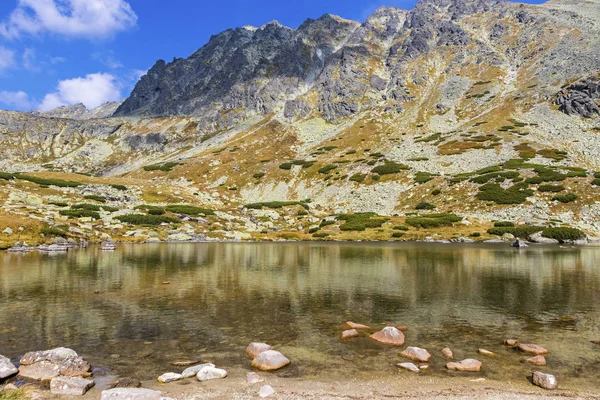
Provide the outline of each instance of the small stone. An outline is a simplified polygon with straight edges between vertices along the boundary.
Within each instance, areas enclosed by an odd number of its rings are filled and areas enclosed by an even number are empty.
[[[0,380],[5,379],[9,377],[18,373],[18,369],[11,363],[10,359],[1,355],[0,356]]]
[[[530,358],[524,361],[526,362],[533,365],[540,366],[546,366],[547,364],[546,358],[545,357],[540,355],[541,356],[535,356]]]
[[[404,326],[398,326],[396,327],[399,331],[404,332],[408,331],[408,327]]]
[[[369,326],[348,321],[344,324],[344,328],[349,330],[353,329],[358,330],[367,330],[371,329]]]
[[[357,337],[359,336],[359,332],[355,329],[350,329],[352,330],[346,330],[342,332],[341,337],[342,340],[345,340]]]
[[[515,339],[506,339],[504,342],[505,345],[513,347],[517,346],[519,343],[519,341]]]
[[[189,378],[195,376],[205,367],[210,367],[214,368],[215,366],[214,364],[210,363],[203,363],[205,364],[201,364],[186,368],[182,373],[183,378]]]
[[[422,371],[426,370],[430,367],[426,364],[422,364],[424,365],[419,365],[419,369]]]
[[[482,364],[480,361],[473,359],[466,359],[459,362],[450,362],[446,364],[446,368],[450,370],[462,371],[467,372],[478,372],[482,369]]]
[[[50,385],[51,393],[58,395],[68,395],[83,396],[95,384],[93,380],[79,377],[57,377],[51,380]]]
[[[423,362],[427,362],[431,359],[431,354],[425,349],[420,348],[416,347],[407,347],[400,355],[403,357],[410,359],[414,361]]]
[[[253,372],[248,372],[246,375],[246,377],[247,383],[251,385],[257,383],[264,382],[264,379],[260,377],[257,373]]]
[[[170,372],[162,375],[158,377],[158,382],[163,383],[168,383],[176,381],[183,379],[183,376],[184,375]]]
[[[213,367],[207,366],[198,372],[197,377],[198,381],[202,381],[201,382],[210,380],[226,378],[228,374],[226,370],[221,369]]]
[[[498,355],[488,350],[480,348],[479,350],[478,348],[478,353],[486,356],[495,357]]]
[[[400,363],[396,365],[399,367],[415,373],[420,373],[421,371],[419,367],[418,367],[413,363],[408,362],[406,363]]]
[[[259,395],[261,398],[265,398],[270,396],[276,393],[276,392],[271,386],[267,385],[263,385],[260,389],[259,391]]]
[[[557,379],[552,374],[547,374],[537,371],[533,373],[532,380],[534,385],[538,386],[547,390],[553,390],[557,388],[558,384]]]
[[[253,359],[263,352],[274,349],[269,345],[265,343],[250,343],[246,349],[246,353],[247,353],[249,357]]]
[[[449,348],[445,348],[441,351],[444,358],[449,359],[454,359],[454,355],[452,350]]]
[[[550,352],[549,351],[542,347],[534,344],[518,344],[518,348],[523,352],[535,355],[546,355]]]
[[[252,367],[265,371],[270,371],[279,369],[290,364],[292,362],[278,351],[268,350],[258,355],[251,363]]]
[[[106,390],[102,392],[101,396],[101,400],[161,400],[161,392],[153,390],[141,388],[113,388],[115,389]]]
[[[381,343],[396,346],[403,346],[405,341],[405,337],[403,333],[394,327],[385,327],[380,331],[370,335],[371,338]]]

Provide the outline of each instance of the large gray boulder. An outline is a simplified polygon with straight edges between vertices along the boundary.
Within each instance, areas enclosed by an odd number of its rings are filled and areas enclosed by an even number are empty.
[[[18,373],[18,370],[11,362],[7,357],[0,355],[0,380],[5,379],[9,377]]]
[[[88,374],[91,369],[91,364],[77,354],[74,350],[66,348],[57,348],[51,350],[31,352],[25,354],[20,361],[19,375],[24,378],[28,379],[46,381],[58,376],[84,376]]]

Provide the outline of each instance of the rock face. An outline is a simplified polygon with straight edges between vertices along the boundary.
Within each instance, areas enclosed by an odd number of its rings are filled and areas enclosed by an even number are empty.
[[[183,378],[189,378],[197,375],[199,371],[203,369],[205,367],[210,367],[214,368],[215,366],[214,364],[210,363],[203,363],[205,364],[201,364],[186,368],[181,374]]]
[[[57,348],[51,350],[26,353],[20,360],[21,367],[19,371],[19,375],[33,379],[37,379],[30,376],[38,375],[47,377],[57,373],[53,376],[63,375],[64,376],[82,376],[87,374],[91,369],[91,364],[77,354],[74,350],[66,348]]]
[[[380,331],[370,335],[371,338],[381,343],[390,345],[395,346],[403,346],[405,342],[405,337],[403,333],[394,327],[386,327]]]
[[[281,353],[273,350],[269,350],[259,354],[251,363],[252,367],[265,371],[270,371],[279,369],[288,365],[292,362]]]
[[[161,400],[161,392],[153,390],[141,388],[116,388],[114,389],[106,390],[102,392],[101,396],[101,400]]]
[[[210,380],[221,379],[226,378],[228,374],[226,370],[208,366],[206,366],[198,372],[197,377],[198,381],[202,381],[201,382]]]
[[[535,355],[546,355],[550,352],[548,350],[540,346],[533,344],[524,344],[520,343],[522,344],[518,344],[518,349],[522,351],[523,352]]]
[[[1,355],[0,356],[0,380],[5,379],[9,377],[18,373],[18,369],[12,364],[8,358]]]
[[[252,343],[246,348],[246,352],[249,357],[253,359],[263,352],[274,349],[269,345],[265,343]]]
[[[60,395],[68,395],[83,396],[95,384],[93,380],[79,377],[57,377],[52,379],[50,383],[50,389],[53,394]]]
[[[400,355],[403,357],[410,359],[414,361],[423,362],[428,362],[431,358],[431,354],[425,349],[420,348],[416,347],[407,347]]]
[[[482,369],[482,364],[480,361],[473,359],[466,359],[459,362],[450,362],[446,364],[446,369],[467,372],[478,372]]]
[[[548,390],[553,390],[557,388],[558,384],[557,379],[553,375],[535,371],[532,376],[532,381],[535,385]]]

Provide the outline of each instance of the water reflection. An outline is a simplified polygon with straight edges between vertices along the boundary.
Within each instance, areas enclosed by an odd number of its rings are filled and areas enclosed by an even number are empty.
[[[429,348],[432,353],[449,344],[459,356],[474,356],[479,346],[503,353],[504,360],[489,361],[486,375],[497,378],[523,376],[522,356],[508,351],[499,344],[504,338],[515,337],[541,344],[551,349],[550,366],[562,378],[598,388],[595,377],[600,371],[600,357],[590,340],[600,340],[600,248],[579,248],[535,247],[522,251],[496,246],[467,245],[371,244],[234,244],[121,246],[114,254],[92,249],[55,256],[32,254],[22,256],[3,253],[0,258],[0,353],[15,357],[29,350],[68,345],[98,364],[111,367],[118,374],[133,374],[145,380],[165,371],[166,362],[181,358],[203,358],[246,367],[243,350],[249,341],[260,340],[279,345],[294,361],[294,367],[281,373],[296,375],[326,374],[391,373],[398,358],[398,351],[380,347],[364,338],[348,343],[339,343],[339,325],[349,319],[373,325],[400,324],[409,326],[408,344]],[[431,367],[444,362],[435,357]]]

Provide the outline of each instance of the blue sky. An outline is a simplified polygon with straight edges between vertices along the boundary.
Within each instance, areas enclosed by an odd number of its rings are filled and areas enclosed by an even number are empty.
[[[128,95],[138,78],[160,58],[170,61],[174,57],[186,57],[206,43],[211,36],[226,29],[246,25],[259,26],[275,19],[288,26],[295,28],[307,18],[317,18],[327,12],[347,18],[362,21],[380,5],[390,5],[408,9],[413,7],[417,0],[304,0],[300,1],[262,0],[58,0],[0,0],[0,109],[50,109],[58,106],[83,102],[89,109],[107,101],[120,100]],[[543,3],[543,0],[527,0],[528,3]]]

